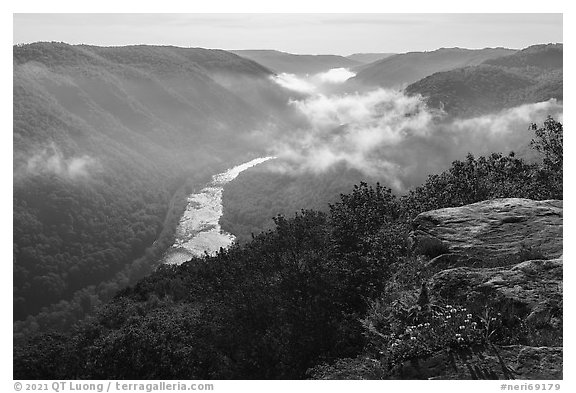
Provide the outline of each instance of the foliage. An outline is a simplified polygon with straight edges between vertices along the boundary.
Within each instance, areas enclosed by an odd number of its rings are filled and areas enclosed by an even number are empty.
[[[14,330],[17,339],[37,331],[65,331],[126,285],[132,285],[151,272],[172,239],[173,232],[183,209],[183,183],[202,184],[205,176],[222,169],[244,156],[246,143],[240,135],[271,115],[261,112],[233,92],[233,80],[224,86],[212,79],[211,72],[234,70],[245,78],[241,84],[255,95],[273,93],[267,70],[255,63],[224,51],[187,48],[138,46],[111,48],[45,42],[14,46],[13,105],[14,185]]]
[[[427,98],[427,102],[430,107],[444,109],[450,116],[467,117],[476,116],[518,106],[523,104],[547,101],[551,99],[563,100],[562,65],[563,48],[561,44],[551,44],[549,45],[535,45],[510,55],[488,59],[483,64],[434,73],[406,87],[407,94],[420,94]]]
[[[356,358],[349,358],[339,359],[333,364],[328,364],[324,363],[316,366],[308,371],[308,375],[310,379],[327,380],[374,380],[387,379],[386,367],[380,361],[364,356],[360,356]]]
[[[553,69],[562,68],[563,62],[563,44],[541,44],[531,46],[511,55],[487,60],[485,62],[486,64],[499,65],[514,69],[524,69],[528,67],[533,67],[541,69]]]
[[[539,175],[542,180],[547,182],[547,186],[551,191],[552,196],[557,196],[562,194],[563,170],[563,125],[549,116],[541,127],[535,124],[531,124],[531,130],[533,130],[536,136],[531,142],[531,147],[542,155],[542,166]]]
[[[471,347],[485,343],[485,339],[487,326],[483,325],[478,317],[474,317],[465,307],[447,305],[446,307],[432,307],[428,313],[421,310],[413,314],[401,308],[394,310],[393,319],[401,318],[414,324],[391,323],[393,327],[389,334],[383,335],[369,325],[368,332],[379,337],[378,343],[372,342],[373,347],[379,347],[381,356],[385,354],[390,367],[407,360],[425,357],[441,349],[463,347]]]
[[[69,366],[75,361],[70,358],[69,337],[63,334],[51,333],[45,333],[40,335],[30,336],[27,342],[14,347],[14,368],[20,375],[24,376],[28,379],[66,379],[70,374]]]
[[[465,161],[455,161],[449,170],[437,175],[431,175],[424,184],[415,188],[402,198],[402,203],[408,215],[412,217],[423,211],[459,206],[495,198],[519,197],[537,200],[552,199],[562,199],[562,187],[561,176],[550,176],[550,172],[546,167],[539,164],[529,164],[518,158],[512,152],[507,156],[497,153],[493,153],[487,157],[475,157],[469,153]]]
[[[82,369],[68,369],[75,377],[92,378],[113,375],[119,378],[172,378],[185,376],[197,378],[300,378],[321,359],[354,356],[361,350],[363,341],[358,319],[365,311],[365,299],[377,293],[386,281],[391,264],[395,262],[389,249],[383,246],[387,233],[385,227],[361,253],[344,254],[337,238],[333,238],[330,223],[333,217],[321,212],[304,211],[290,219],[275,217],[276,229],[257,236],[249,244],[221,251],[217,256],[194,260],[179,267],[164,267],[132,289],[123,291],[112,303],[105,307],[95,322],[80,328],[73,341],[80,343],[70,351],[84,358]],[[213,355],[213,360],[176,354],[189,347]],[[151,308],[144,306],[157,296],[161,306]],[[156,366],[154,373],[149,362],[167,364],[167,370]],[[355,205],[354,198],[346,200],[342,207]],[[338,225],[345,225],[340,213]],[[194,366],[196,359],[204,367]],[[178,327],[183,323],[188,324],[186,329]],[[112,357],[118,361],[104,361]],[[334,206],[334,215],[340,210]]]
[[[274,169],[276,162],[270,161],[250,170],[242,173],[224,188],[222,197],[224,209],[220,220],[223,230],[234,234],[241,243],[250,242],[252,235],[274,228],[273,218],[279,214],[289,215],[304,208],[324,211],[328,211],[328,204],[337,202],[340,194],[348,192],[362,175],[356,171],[340,167],[323,174],[316,174],[281,172]]]
[[[531,146],[543,156],[543,165],[548,170],[562,173],[563,165],[563,125],[549,116],[544,123],[542,127],[538,127],[536,124],[532,124],[530,128],[535,132],[536,138],[531,141]]]
[[[368,341],[366,348],[370,358],[378,360],[387,374],[405,362],[426,358],[442,350],[451,350],[472,349],[499,344],[508,344],[506,336],[510,331],[503,330],[503,318],[501,313],[492,312],[490,308],[486,307],[483,313],[476,313],[463,306],[444,304],[433,304],[423,301],[422,293],[417,302],[413,299],[407,301],[397,300],[391,304],[380,299],[372,302],[366,317],[363,322]]]
[[[545,176],[548,163],[528,164],[512,155],[493,154],[489,156],[456,161],[445,173],[435,175],[404,197],[398,198],[387,188],[362,182],[325,211],[303,210],[289,218],[279,215],[274,218],[274,228],[255,236],[250,242],[235,245],[212,256],[194,259],[179,266],[162,266],[132,287],[121,290],[111,302],[102,306],[96,316],[78,324],[73,332],[62,337],[42,335],[18,345],[15,351],[15,378],[42,377],[140,379],[223,379],[384,378],[391,367],[405,360],[425,356],[441,348],[481,345],[486,343],[509,344],[532,342],[552,342],[546,333],[538,334],[491,304],[431,304],[426,285],[428,278],[421,259],[411,255],[407,239],[411,218],[426,210],[464,204],[501,196],[539,198],[561,197],[561,187]],[[544,156],[555,150],[544,147]],[[50,364],[35,367],[42,360]],[[54,360],[60,356],[61,360],[56,367]]]
[[[458,48],[441,48],[434,51],[404,53],[389,57],[373,63],[358,67],[358,73],[350,82],[360,82],[367,86],[379,86],[392,88],[407,85],[444,70],[453,69],[470,65],[477,65],[487,60],[502,57],[514,52],[513,50],[502,48],[488,48],[477,50],[473,50]]]

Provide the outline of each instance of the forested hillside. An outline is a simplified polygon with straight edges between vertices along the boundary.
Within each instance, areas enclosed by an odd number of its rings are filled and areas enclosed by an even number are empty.
[[[541,44],[528,47],[513,54],[487,60],[484,63],[486,64],[527,71],[532,68],[538,74],[543,70],[555,70],[563,68],[563,44]]]
[[[467,66],[478,65],[489,59],[493,59],[512,54],[514,50],[502,48],[489,48],[474,50],[459,48],[442,48],[437,50],[428,52],[412,52],[391,56],[370,64],[359,66],[355,69],[357,76],[349,80],[348,84],[361,87],[369,87],[378,86],[390,88],[399,88],[417,81],[434,73]]]
[[[232,50],[231,52],[261,64],[278,73],[288,73],[305,75],[308,74],[314,74],[327,71],[333,68],[347,68],[356,66],[362,64],[360,61],[345,57],[336,55],[306,55],[294,54],[272,50]]]
[[[203,184],[212,175],[262,150],[250,134],[269,123],[282,124],[278,116],[286,106],[287,96],[269,80],[270,71],[258,64],[225,51],[188,48],[139,46],[117,48],[113,47],[73,46],[60,43],[38,43],[14,46],[14,134],[14,318],[16,333],[56,327],[64,329],[128,283],[133,283],[151,270],[171,240],[171,234],[184,208],[186,183],[189,190]],[[236,94],[248,88],[250,94]]]
[[[256,170],[249,171],[228,185],[224,192],[224,213],[220,222],[227,230],[238,235],[243,242],[249,239],[250,235],[272,227],[275,214],[311,207],[319,209],[334,201],[334,195],[348,190],[360,181],[378,181],[391,186],[391,180],[385,171],[373,173],[352,167],[365,159],[363,149],[375,148],[374,160],[363,166],[369,170],[380,162],[390,165],[389,171],[398,173],[397,179],[407,186],[398,193],[418,184],[429,174],[447,168],[457,151],[485,154],[492,151],[487,147],[491,144],[505,146],[527,160],[534,156],[528,147],[529,139],[519,126],[510,127],[511,119],[521,120],[526,128],[530,122],[525,118],[535,114],[534,108],[540,107],[544,111],[542,115],[555,114],[544,109],[553,106],[561,109],[563,95],[562,44],[533,45],[518,52],[503,49],[473,51],[457,49],[442,49],[432,52],[410,54],[392,62],[398,55],[385,59],[403,72],[417,66],[420,72],[427,72],[441,64],[452,67],[456,64],[477,64],[489,58],[485,63],[432,74],[408,86],[402,94],[391,98],[385,89],[339,95],[319,95],[296,101],[310,120],[308,127],[313,130],[303,136],[304,140],[319,133],[317,138],[310,138],[321,147],[308,159],[321,165],[323,155],[341,157],[340,165],[323,172],[311,165],[309,174],[291,171],[266,173],[266,169],[275,165],[271,163]],[[417,124],[399,127],[396,119],[404,120],[414,118],[426,112],[434,120],[425,125]],[[426,111],[410,109],[402,104],[410,99],[419,100]],[[381,96],[381,102],[373,106],[370,116],[360,115],[373,101],[377,91]],[[372,141],[383,141],[380,145],[374,142],[364,145],[365,135],[376,129]],[[507,144],[504,138],[512,133],[518,134],[513,143]],[[300,154],[310,147],[304,146],[295,154]],[[353,91],[354,83],[347,84],[350,79],[344,84]],[[394,134],[395,140],[387,141],[388,134]],[[445,58],[439,55],[445,52],[450,55]],[[288,155],[295,152],[288,148]],[[405,60],[407,68],[401,66]]]
[[[420,94],[426,98],[429,106],[435,108],[441,108],[452,116],[467,117],[480,115],[532,102],[542,102],[550,99],[563,100],[563,44],[549,44],[532,46],[511,55],[488,60],[479,66],[461,68],[449,71],[436,73],[408,86],[405,91],[409,94]]]
[[[180,266],[163,266],[134,286],[125,290],[69,334],[56,333],[42,334],[16,346],[14,356],[14,378],[19,379],[103,379],[219,379],[362,378],[395,378],[394,371],[406,361],[423,358],[437,350],[468,351],[513,344],[536,347],[561,345],[561,322],[549,331],[520,324],[514,315],[491,314],[494,304],[468,304],[466,298],[433,303],[425,284],[429,277],[424,265],[432,258],[446,252],[432,244],[421,250],[424,260],[412,253],[408,238],[413,217],[427,210],[468,204],[492,198],[513,197],[536,199],[562,199],[563,126],[549,117],[542,126],[532,126],[534,150],[542,156],[538,163],[529,164],[513,156],[496,153],[483,157],[469,156],[399,198],[384,186],[361,183],[324,212],[307,210],[290,217],[276,216],[274,229],[257,236],[249,243],[221,251],[214,257],[196,258]],[[528,243],[515,263],[543,256]],[[460,287],[451,281],[446,283],[446,291]],[[506,223],[518,222],[518,218],[508,216]]]
[[[326,173],[319,174],[307,173],[293,174],[274,170],[275,163],[273,161],[243,173],[225,188],[223,194],[224,213],[220,220],[223,230],[234,234],[240,243],[245,243],[252,239],[252,234],[256,234],[274,227],[273,217],[279,214],[289,215],[302,209],[310,209],[326,211],[329,203],[336,202],[340,194],[349,192],[357,182],[364,180],[368,181],[372,179],[355,170],[349,169],[342,165]]]
[[[347,56],[346,57],[352,60],[354,60],[364,64],[367,64],[375,62],[392,56],[396,54],[392,53],[354,53],[354,54]]]

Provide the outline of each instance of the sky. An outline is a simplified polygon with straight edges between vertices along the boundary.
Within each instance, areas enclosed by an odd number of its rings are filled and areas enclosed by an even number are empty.
[[[134,44],[149,44],[226,49],[274,49],[297,54],[331,54],[346,55],[371,52],[396,53],[431,50],[443,47],[481,48],[492,47],[522,48],[538,43],[563,42],[562,14],[557,13],[493,14],[472,13],[462,14],[261,14],[114,14],[49,14],[15,13],[13,19],[13,44],[41,41],[60,41],[73,44],[81,43],[108,46],[118,46]]]

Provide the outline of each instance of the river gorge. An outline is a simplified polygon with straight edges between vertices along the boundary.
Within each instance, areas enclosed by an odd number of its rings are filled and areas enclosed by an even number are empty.
[[[235,241],[235,236],[222,230],[219,221],[223,213],[222,194],[224,186],[235,178],[242,172],[254,166],[275,158],[276,157],[261,157],[233,167],[223,172],[213,176],[211,182],[198,192],[189,195],[186,209],[180,220],[176,231],[174,244],[167,250],[163,258],[163,263],[170,264],[180,264],[187,261],[193,257],[202,256],[206,254],[212,255],[218,251],[221,247],[226,248]]]

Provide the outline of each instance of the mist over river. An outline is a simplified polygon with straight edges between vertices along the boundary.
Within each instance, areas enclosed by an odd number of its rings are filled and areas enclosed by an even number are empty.
[[[206,253],[211,255],[217,252],[221,247],[226,248],[235,240],[235,235],[222,231],[219,220],[223,213],[222,194],[224,185],[236,178],[241,172],[276,157],[261,157],[234,167],[212,177],[211,182],[199,192],[189,195],[186,209],[180,220],[175,236],[175,242],[166,252],[163,258],[163,263],[174,264],[180,264],[195,256],[202,256]]]

